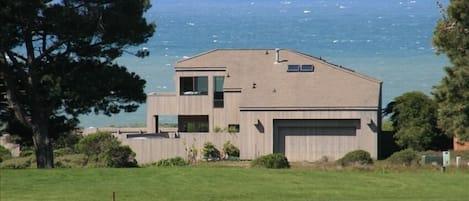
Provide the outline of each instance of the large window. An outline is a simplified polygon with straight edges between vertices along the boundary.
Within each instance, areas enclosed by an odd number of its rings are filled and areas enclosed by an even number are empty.
[[[180,95],[208,95],[208,77],[204,76],[206,77],[181,77],[180,80]]]
[[[217,108],[223,108],[224,106],[224,96],[223,89],[224,77],[222,76],[215,76],[214,79],[214,107]]]
[[[179,116],[178,117],[178,128],[179,132],[209,132],[209,120],[208,115],[181,115]]]

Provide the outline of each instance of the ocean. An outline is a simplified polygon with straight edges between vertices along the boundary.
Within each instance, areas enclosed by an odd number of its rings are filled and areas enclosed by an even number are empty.
[[[127,50],[133,53],[144,46],[150,50],[150,56],[143,59],[127,54],[115,61],[128,67],[129,71],[135,72],[147,81],[145,92],[175,92],[172,66],[178,60],[217,48],[286,48],[323,58],[332,63],[344,66],[383,81],[383,107],[398,96],[409,91],[422,91],[430,95],[433,86],[437,85],[444,75],[443,67],[449,65],[445,55],[436,55],[431,43],[434,28],[441,14],[434,0],[414,0],[410,1],[398,0],[377,1],[373,0],[337,0],[333,1],[317,0],[279,1],[257,0],[246,1],[220,0],[152,0],[152,7],[146,14],[147,20],[156,22],[157,26],[154,36],[145,44]],[[80,127],[126,126],[146,124],[146,105],[142,104],[135,113],[123,113],[109,117],[93,114],[80,116]],[[440,2],[448,6],[448,0]]]

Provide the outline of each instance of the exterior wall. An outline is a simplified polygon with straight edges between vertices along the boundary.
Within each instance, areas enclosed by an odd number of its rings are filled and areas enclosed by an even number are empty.
[[[188,150],[193,146],[197,148],[199,159],[202,159],[202,152],[204,142],[212,142],[218,150],[222,151],[223,144],[229,140],[231,143],[238,147],[240,146],[239,136],[238,134],[218,133],[213,134],[199,133],[181,133],[179,138],[158,138],[154,139],[150,138],[146,139],[129,139],[124,135],[120,135],[119,138],[123,143],[125,145],[129,145],[136,154],[136,159],[140,165],[157,161],[162,159],[176,157],[178,156],[187,159],[188,154],[186,150]]]
[[[224,107],[222,108],[214,108],[213,111],[213,115],[212,122],[210,122],[213,128],[215,127],[224,128],[228,127],[229,124],[239,124],[239,102],[241,94],[242,93],[236,92],[225,92],[224,95]]]
[[[153,93],[147,95],[147,132],[151,133],[156,132],[155,127],[156,129],[156,122],[154,116],[155,115],[177,115],[177,97],[175,93]]]
[[[240,118],[241,125],[240,130],[240,141],[241,159],[253,159],[258,156],[273,153],[273,137],[274,129],[273,120],[276,119],[360,119],[361,125],[356,134],[356,149],[362,149],[370,152],[371,156],[376,159],[377,157],[377,126],[374,122],[378,122],[377,111],[334,111],[328,110],[330,111],[241,111]],[[258,127],[258,123],[262,124],[263,134]]]

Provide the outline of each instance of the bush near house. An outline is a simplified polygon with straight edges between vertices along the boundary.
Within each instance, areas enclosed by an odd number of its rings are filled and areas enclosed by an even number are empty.
[[[158,167],[167,167],[182,166],[186,166],[189,164],[183,158],[179,157],[175,157],[173,158],[163,159],[158,161],[157,164]]]
[[[135,154],[128,146],[121,146],[121,142],[109,132],[97,132],[88,135],[82,138],[76,146],[78,152],[83,154],[87,157],[86,164],[88,166],[92,164],[97,167],[136,167],[137,163],[135,159],[134,160]]]
[[[400,151],[393,154],[387,159],[386,159],[389,163],[399,165],[409,166],[413,164],[413,163],[417,163],[417,162],[419,159],[417,152],[412,149],[407,149]]]
[[[356,165],[364,165],[373,164],[373,161],[369,153],[369,152],[362,150],[356,150],[348,153],[344,156],[341,159],[337,160],[337,163],[343,166]]]
[[[228,140],[225,144],[224,142],[223,148],[223,152],[228,155],[228,159],[232,158],[234,157],[239,158],[240,154],[240,152],[239,148],[234,145],[229,141]]]
[[[273,153],[275,154],[270,154],[262,156],[259,157],[252,161],[251,164],[252,167],[258,167],[273,168],[277,169],[286,168],[290,168],[290,165],[287,158],[283,154],[277,153]]]
[[[208,160],[219,159],[220,159],[220,152],[211,142],[207,142],[203,144],[205,145],[204,146],[202,152],[203,153],[203,157]]]

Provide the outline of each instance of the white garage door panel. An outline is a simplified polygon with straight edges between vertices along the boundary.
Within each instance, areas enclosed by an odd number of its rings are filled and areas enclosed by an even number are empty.
[[[348,152],[356,149],[357,145],[355,133],[357,129],[353,128],[321,128],[309,127],[305,128],[295,127],[279,127],[279,146],[284,145],[283,149],[288,159],[292,161],[304,161],[302,160],[313,161],[318,160],[325,156],[334,161]]]

